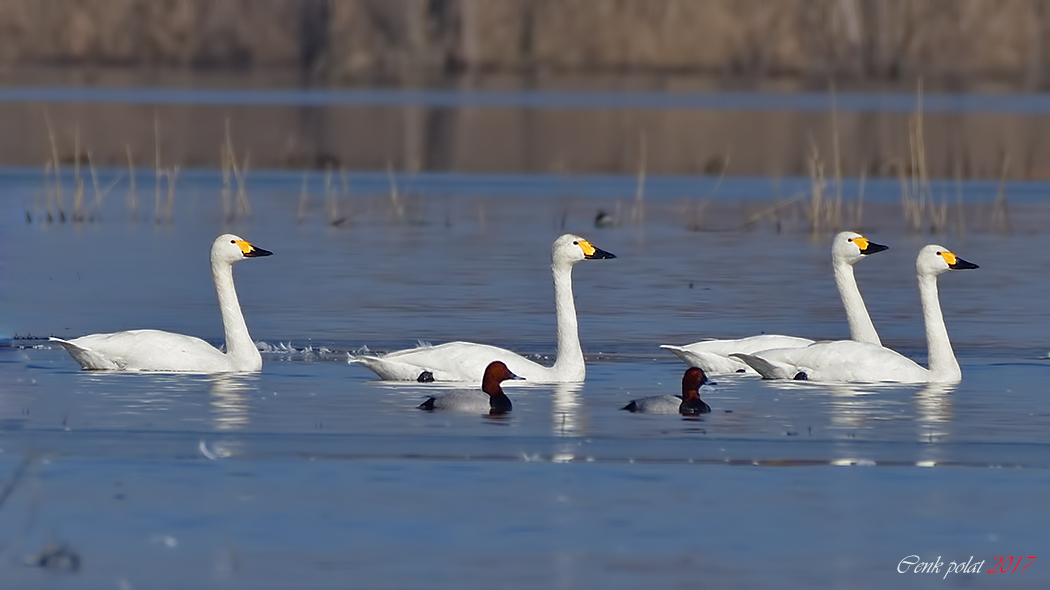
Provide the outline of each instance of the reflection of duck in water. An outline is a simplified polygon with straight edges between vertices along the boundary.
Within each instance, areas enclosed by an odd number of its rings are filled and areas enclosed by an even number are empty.
[[[699,388],[708,381],[703,369],[692,367],[685,372],[682,382],[682,396],[654,396],[631,401],[623,410],[634,412],[665,414],[675,414],[679,413],[689,416],[712,412],[710,406],[699,397]]]
[[[511,411],[512,403],[502,390],[500,383],[505,380],[521,378],[513,374],[502,361],[494,361],[487,366],[482,380],[482,392],[474,391],[455,391],[430,397],[420,405],[418,409],[431,410],[450,410],[475,413],[487,413],[491,415],[500,415]]]

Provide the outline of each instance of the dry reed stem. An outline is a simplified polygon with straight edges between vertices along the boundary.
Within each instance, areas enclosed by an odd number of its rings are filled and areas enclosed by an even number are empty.
[[[838,213],[834,207],[834,203],[826,203],[824,196],[826,181],[824,169],[824,164],[815,141],[810,134],[810,150],[809,167],[811,183],[811,195],[808,214],[809,214],[811,232],[815,234],[821,232],[830,225],[838,225],[837,217]]]
[[[250,158],[250,153],[246,152],[242,163],[239,167],[232,139],[230,121],[227,117],[225,121],[225,142],[224,147],[221,151],[221,159],[224,164],[224,187],[223,200],[224,214],[229,222],[240,215],[251,217],[251,210],[246,188],[246,181]],[[228,183],[231,169],[237,187],[235,203],[230,203],[231,194]]]
[[[956,218],[957,232],[961,235],[965,235],[966,227],[965,212],[963,206],[962,176],[961,167],[957,158],[954,162],[954,171],[956,191],[956,200],[957,220]]]
[[[308,171],[304,169],[300,194],[297,209],[297,223],[301,224],[305,221],[308,201]]]
[[[159,116],[155,110],[154,117],[155,147],[155,192],[154,215],[154,220],[157,225],[161,222],[161,179],[162,175],[161,162]]]
[[[706,199],[698,200],[693,203],[692,219],[688,227],[691,231],[700,231],[703,219],[703,215],[713,199],[725,178],[731,157],[731,153],[727,153],[723,160],[723,164],[718,178],[714,186]]]
[[[324,182],[324,189],[327,205],[328,221],[329,225],[336,226],[340,225],[347,220],[340,215],[339,206],[335,191],[332,188],[332,176],[333,172],[330,163],[326,168],[326,172]]]
[[[170,169],[166,171],[167,187],[167,201],[165,207],[165,220],[167,224],[173,223],[173,214],[176,191],[175,187],[180,168],[177,164]]]
[[[65,222],[64,203],[62,189],[62,185],[60,161],[58,154],[57,144],[49,116],[45,109],[44,115],[49,137],[52,154],[52,160],[55,183],[55,205],[60,222]],[[49,222],[51,218],[50,206],[49,208]]]
[[[80,129],[76,126],[74,134],[74,195],[72,211],[72,220],[75,222],[82,222],[86,219],[83,211],[84,185],[81,175],[80,158]]]
[[[390,197],[391,207],[395,218],[398,223],[403,223],[405,214],[405,207],[401,200],[399,193],[395,175],[394,175],[392,163],[388,162],[387,169],[388,180],[390,185]]]
[[[233,164],[233,173],[237,184],[236,203],[236,208],[238,215],[242,214],[247,217],[251,217],[251,208],[249,202],[246,185],[247,181],[247,177],[250,161],[250,153],[246,152],[241,166],[237,167],[231,150],[231,164]]]
[[[126,153],[128,162],[129,176],[129,187],[126,196],[126,203],[131,215],[132,220],[138,221],[138,201],[136,189],[136,177],[133,158],[130,144],[126,144]]]
[[[44,169],[45,195],[45,207],[48,223],[53,223],[53,195],[50,184],[51,178],[52,160],[49,159],[45,164]]]
[[[631,211],[631,221],[644,226],[645,220],[645,187],[647,167],[647,144],[645,131],[641,130],[639,138],[639,160],[635,199]]]
[[[834,174],[836,189],[836,208],[841,208],[843,200],[843,185],[839,125],[835,87],[832,81],[830,87],[831,110],[832,141]]]
[[[1009,152],[1004,152],[1002,160],[1002,164],[998,187],[992,210],[991,219],[992,226],[994,230],[1002,234],[1006,234],[1011,231],[1008,216],[1005,186],[1005,182],[1009,168]]]

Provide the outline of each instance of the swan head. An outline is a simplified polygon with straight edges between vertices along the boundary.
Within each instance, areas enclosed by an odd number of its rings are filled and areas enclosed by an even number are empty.
[[[211,253],[212,262],[220,262],[231,264],[238,262],[247,258],[259,257],[272,255],[272,252],[257,247],[242,238],[233,234],[222,234],[213,243]]]
[[[977,269],[978,265],[969,262],[960,258],[943,246],[937,245],[927,245],[920,250],[916,263],[916,270],[919,275],[934,276],[950,270]]]
[[[572,265],[584,259],[608,259],[615,258],[615,255],[597,248],[584,238],[571,234],[564,234],[555,241],[552,250],[552,257],[554,262]]]
[[[871,241],[861,234],[850,231],[843,231],[835,236],[832,246],[832,256],[834,261],[840,261],[852,265],[858,262],[868,255],[886,250],[889,247]]]

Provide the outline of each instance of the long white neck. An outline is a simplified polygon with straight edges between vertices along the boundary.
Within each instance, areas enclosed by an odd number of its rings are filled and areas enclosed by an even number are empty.
[[[552,267],[554,280],[557,330],[557,357],[552,370],[562,381],[583,381],[585,377],[585,362],[578,334],[578,325],[572,289],[571,265],[554,263]]]
[[[221,315],[225,333],[226,349],[226,355],[230,360],[236,370],[246,371],[257,370],[261,369],[261,356],[250,337],[239,303],[234,284],[231,264],[224,262],[212,261],[212,273],[218,298]]]
[[[882,346],[881,342],[871,320],[855,279],[853,266],[845,262],[834,262],[834,269],[835,281],[846,312],[852,340],[860,342],[867,342]]]
[[[919,275],[919,288],[928,346],[928,362],[931,382],[952,382],[961,380],[961,370],[953,351],[944,321],[939,301],[936,275]]]

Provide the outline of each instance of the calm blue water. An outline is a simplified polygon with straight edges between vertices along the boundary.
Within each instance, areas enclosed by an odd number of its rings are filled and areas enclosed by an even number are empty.
[[[851,92],[832,94],[824,92],[801,92],[786,94],[750,92],[582,91],[439,89],[406,90],[402,89],[242,89],[139,87],[80,87],[49,86],[0,88],[0,102],[63,103],[110,103],[144,105],[355,106],[395,106],[589,109],[655,109],[739,111],[854,112],[913,113],[919,101],[915,93],[889,92],[885,93]],[[1050,94],[964,93],[925,94],[921,100],[922,111],[929,113],[983,113],[1050,114]]]
[[[333,197],[344,223],[329,225],[330,198],[314,183],[300,206],[301,174],[259,174],[250,187],[252,215],[225,222],[217,173],[182,175],[171,222],[154,223],[152,185],[140,180],[140,213],[133,219],[121,184],[108,195],[93,223],[43,223],[42,171],[0,174],[2,200],[0,392],[0,577],[13,587],[220,588],[347,587],[715,587],[726,588],[1045,587],[1050,580],[1043,554],[1050,465],[1046,293],[1050,260],[1045,233],[960,230],[937,236],[907,234],[896,217],[866,216],[869,236],[892,248],[857,266],[858,278],[883,342],[924,363],[925,348],[914,277],[914,254],[927,242],[941,243],[982,268],[941,277],[941,302],[965,377],[958,387],[835,387],[724,376],[702,393],[715,412],[696,420],[627,414],[618,409],[634,397],[678,393],[684,365],[657,345],[768,332],[837,339],[848,335],[828,264],[830,236],[743,226],[736,202],[771,200],[769,181],[727,178],[700,232],[687,228],[685,189],[651,189],[643,221],[628,222],[634,179],[579,180],[425,175],[401,178],[401,212],[386,193],[383,175],[353,174],[350,193]],[[581,233],[619,258],[577,264],[573,279],[589,377],[584,385],[508,387],[515,409],[506,419],[418,412],[414,406],[442,386],[379,383],[367,369],[345,364],[347,351],[399,349],[417,342],[463,339],[494,343],[545,359],[555,352],[549,245],[563,231]],[[237,265],[236,283],[252,336],[266,348],[263,373],[249,376],[145,375],[83,372],[61,349],[11,336],[63,336],[146,327],[184,332],[220,344],[222,331],[207,263],[209,243],[222,231],[233,231],[276,254]],[[898,575],[899,560],[908,557],[985,561],[985,571],[999,555],[1038,557],[1022,574]],[[65,544],[83,559],[78,573],[58,572],[25,565],[48,544]],[[1027,184],[1028,195],[1013,224],[1039,213],[1045,185]],[[900,199],[896,183],[873,183],[864,199],[889,205]],[[621,227],[595,229],[594,213],[620,205]],[[976,216],[990,199],[983,185],[966,184]],[[684,187],[689,179],[655,179],[651,186]]]

